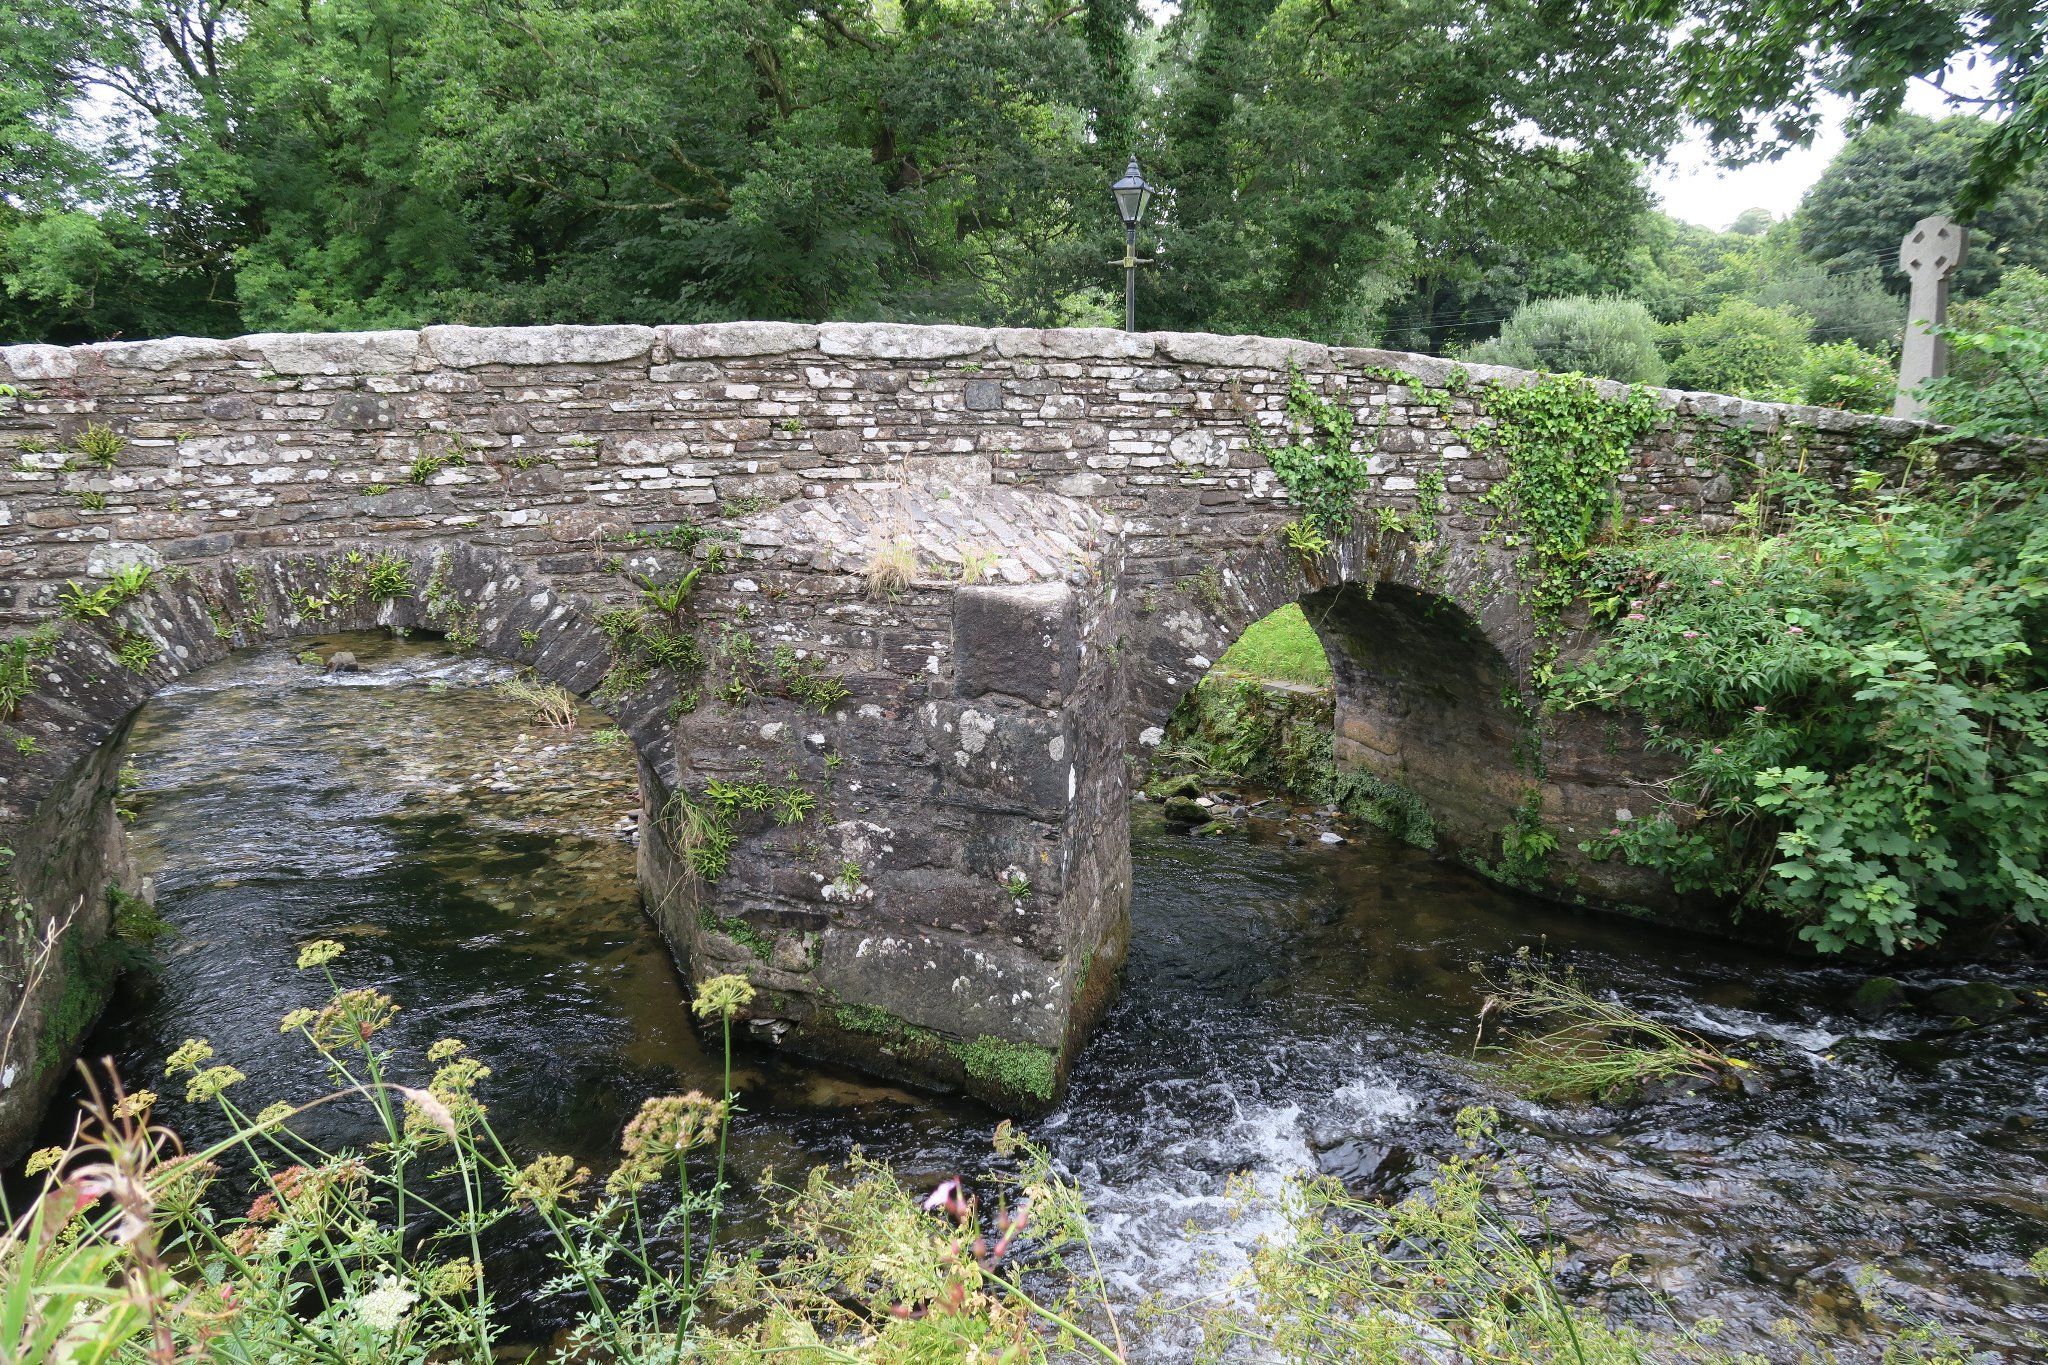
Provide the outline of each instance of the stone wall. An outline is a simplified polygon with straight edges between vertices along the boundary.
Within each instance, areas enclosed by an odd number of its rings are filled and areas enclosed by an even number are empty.
[[[1482,386],[1529,377],[1420,357],[1257,338],[841,324],[735,323],[684,327],[469,329],[0,348],[0,458],[0,628],[62,624],[32,660],[33,686],[0,725],[0,839],[32,868],[53,856],[38,825],[158,686],[242,644],[370,622],[444,631],[454,643],[527,664],[614,712],[639,746],[647,800],[642,866],[650,907],[695,977],[744,970],[761,990],[752,1021],[761,1037],[1027,1105],[1048,1100],[1109,992],[1127,937],[1126,751],[1142,759],[1178,698],[1253,618],[1316,593],[1335,607],[1317,614],[1338,669],[1341,757],[1436,808],[1453,845],[1479,862],[1527,789],[1509,749],[1535,638],[1512,554],[1486,536],[1497,466],[1470,438],[1486,418]],[[1621,479],[1635,511],[1723,524],[1742,490],[1742,460],[1776,447],[1835,472],[1886,459],[1918,425],[1668,392],[1669,418]],[[1288,366],[1356,413],[1373,484],[1364,501],[1414,519],[1425,472],[1442,474],[1443,510],[1432,528],[1380,535],[1373,521],[1306,566],[1275,535],[1292,512],[1249,434],[1282,429]],[[1569,847],[1590,822],[1608,823],[1644,758],[1632,743],[1592,745],[1565,727],[1543,735],[1542,809]],[[63,620],[66,584],[103,587],[137,563],[157,570],[144,594],[101,619]],[[638,608],[652,633],[701,657],[651,667],[619,612]],[[679,614],[646,605],[643,585],[672,583],[693,565],[704,571]],[[1654,900],[1656,887],[1581,881],[1590,899]],[[869,575],[894,560],[909,581],[878,591]],[[389,563],[407,590],[380,594],[374,568]]]

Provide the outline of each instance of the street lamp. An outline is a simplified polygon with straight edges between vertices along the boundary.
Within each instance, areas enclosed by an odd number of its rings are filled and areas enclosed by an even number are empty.
[[[1144,179],[1138,160],[1133,155],[1122,178],[1113,183],[1111,187],[1126,233],[1126,251],[1120,263],[1125,271],[1126,312],[1125,331],[1135,331],[1135,286],[1137,265],[1144,263],[1135,254],[1137,227],[1156,189]]]

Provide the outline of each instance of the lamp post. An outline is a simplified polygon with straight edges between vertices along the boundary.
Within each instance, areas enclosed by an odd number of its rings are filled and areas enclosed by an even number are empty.
[[[1137,227],[1154,193],[1154,187],[1144,179],[1138,160],[1133,155],[1122,178],[1114,182],[1111,187],[1126,233],[1126,251],[1120,263],[1125,270],[1125,331],[1135,331],[1135,287],[1137,266],[1143,263],[1135,252]]]

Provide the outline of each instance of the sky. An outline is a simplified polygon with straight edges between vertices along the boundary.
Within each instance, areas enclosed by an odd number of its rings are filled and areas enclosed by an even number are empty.
[[[1776,218],[1786,218],[1847,140],[1843,125],[1848,102],[1831,98],[1827,122],[1809,147],[1794,149],[1776,161],[1732,169],[1716,168],[1702,138],[1692,138],[1675,148],[1667,164],[1651,169],[1650,182],[1666,213],[1682,220],[1722,231],[1747,208],[1763,207]],[[1907,94],[1905,108],[1934,118],[1952,112],[1938,90],[1917,81]],[[1972,91],[1982,85],[1982,78],[1955,71],[1950,76],[1960,90]]]

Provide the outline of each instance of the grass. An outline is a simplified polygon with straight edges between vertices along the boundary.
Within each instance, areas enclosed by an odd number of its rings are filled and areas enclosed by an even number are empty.
[[[524,708],[539,722],[554,728],[571,729],[576,725],[576,696],[566,688],[529,677],[519,677],[500,684],[498,690],[507,699]]]
[[[1713,1078],[1747,1066],[1688,1031],[1660,1023],[1620,1003],[1595,997],[1567,969],[1561,972],[1523,950],[1501,983],[1488,982],[1492,992],[1481,1011],[1481,1027],[1492,1017],[1500,1018],[1507,1036],[1501,1044],[1474,1048],[1509,1088],[1534,1100],[1618,1100],[1634,1095],[1649,1083],[1684,1077]]]
[[[887,600],[898,596],[910,587],[916,576],[918,565],[915,549],[908,537],[898,537],[875,547],[872,552],[866,570],[867,593],[874,600]]]
[[[1333,673],[1323,647],[1298,604],[1289,603],[1249,626],[1215,665],[1216,670],[1250,678],[1321,687],[1331,685]]]

